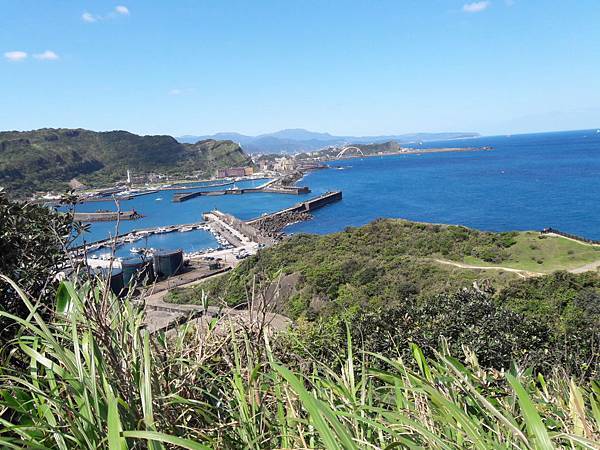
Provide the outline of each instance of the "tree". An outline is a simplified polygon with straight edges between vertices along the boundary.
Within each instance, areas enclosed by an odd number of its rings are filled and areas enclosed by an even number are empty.
[[[0,273],[5,275],[16,281],[31,298],[40,299],[41,312],[47,311],[54,298],[56,284],[53,280],[58,272],[63,269],[67,260],[66,247],[73,235],[72,215],[57,213],[45,207],[27,203],[15,202],[8,199],[0,188]],[[0,283],[0,309],[23,318],[28,312],[24,304],[6,283]],[[8,319],[0,317],[0,346],[15,332],[14,328]]]

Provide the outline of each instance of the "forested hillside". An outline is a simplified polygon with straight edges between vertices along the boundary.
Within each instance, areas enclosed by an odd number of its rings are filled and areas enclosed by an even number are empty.
[[[217,168],[247,164],[251,161],[239,145],[231,141],[204,140],[193,144],[182,144],[169,136],[140,136],[124,131],[97,132],[80,129],[41,129],[27,132],[0,132],[0,186],[4,186],[11,195],[20,196],[41,190],[66,189],[68,183],[73,177],[84,183],[99,185],[125,178],[127,168],[136,173],[158,172],[169,174],[186,174],[196,171],[210,176]]]

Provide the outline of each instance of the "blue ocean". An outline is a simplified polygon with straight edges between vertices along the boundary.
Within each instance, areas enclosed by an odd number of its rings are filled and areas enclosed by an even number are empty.
[[[343,200],[315,212],[313,220],[289,226],[287,232],[329,233],[342,230],[348,226],[360,226],[382,216],[437,223],[460,224],[488,231],[535,230],[550,227],[594,239],[600,238],[600,130],[578,131],[487,137],[410,145],[416,148],[493,146],[493,151],[416,154],[355,158],[330,162],[330,168],[309,173],[297,184],[310,186],[312,192],[305,196],[292,196],[277,194],[250,194],[238,196],[199,197],[183,203],[172,203],[171,198],[176,191],[165,191],[123,202],[121,209],[136,209],[145,216],[142,220],[121,223],[121,232],[135,228],[200,221],[202,212],[217,208],[243,219],[248,219],[289,206],[303,199],[331,190],[343,190]],[[214,246],[214,239],[208,233],[197,231],[149,238],[167,241],[147,245],[194,250]],[[99,239],[114,231],[114,224],[95,223],[85,238],[88,242]],[[90,203],[77,207],[82,211],[111,208],[110,203]],[[239,188],[259,184],[264,181],[238,183]]]
[[[361,225],[380,217],[396,217],[425,222],[460,224],[488,231],[535,230],[550,227],[591,238],[600,240],[600,131],[580,131],[489,137],[430,143],[419,146],[424,148],[467,146],[471,147],[491,146],[494,150],[486,152],[433,153],[429,154],[363,158],[331,163],[347,170],[327,170],[308,175],[303,181],[317,191],[341,189],[344,195],[343,202],[316,212],[314,221],[289,227],[294,232],[325,233],[340,230],[349,225]]]

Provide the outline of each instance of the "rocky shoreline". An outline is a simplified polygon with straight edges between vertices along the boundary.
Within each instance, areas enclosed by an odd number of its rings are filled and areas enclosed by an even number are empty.
[[[278,240],[283,239],[283,229],[288,226],[298,222],[310,220],[313,218],[312,214],[305,212],[298,212],[291,211],[273,216],[269,216],[264,218],[253,224],[253,226],[263,235]]]

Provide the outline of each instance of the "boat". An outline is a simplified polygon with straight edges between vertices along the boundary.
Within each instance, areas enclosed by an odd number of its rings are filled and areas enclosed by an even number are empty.
[[[144,249],[142,248],[132,247],[130,250],[130,252],[136,254],[140,254],[144,252]]]
[[[161,201],[164,199],[161,197],[159,197],[154,200],[156,201]]]

